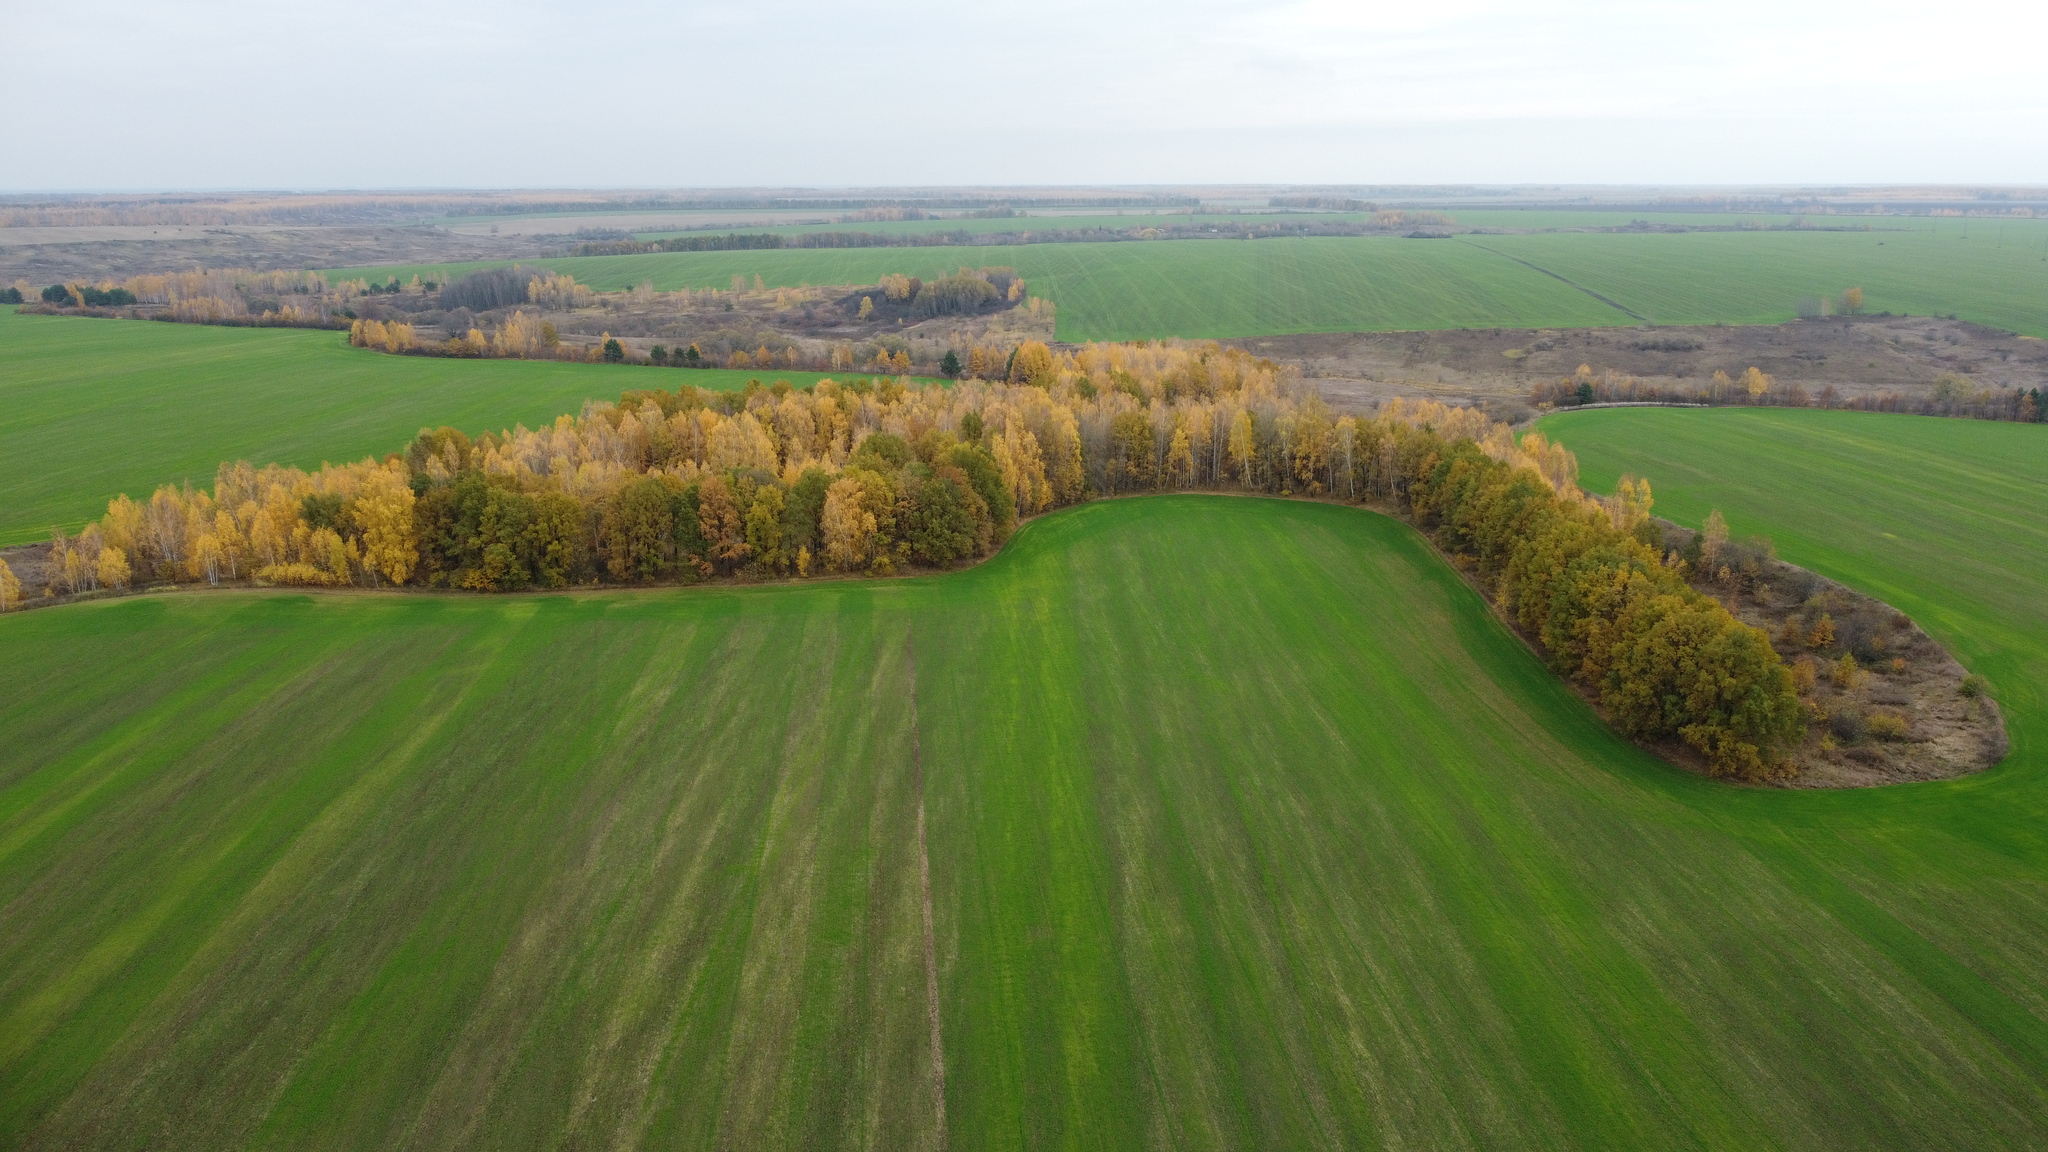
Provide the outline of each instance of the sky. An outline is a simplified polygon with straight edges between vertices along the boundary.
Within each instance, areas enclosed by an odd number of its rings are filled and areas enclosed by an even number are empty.
[[[100,0],[80,5],[0,0],[0,76],[9,94],[0,123],[0,189],[11,191],[205,188],[690,187],[1114,183],[2048,183],[2048,3],[1716,2],[1635,3],[1055,0],[997,5],[947,0],[504,1],[494,4],[357,0],[342,6],[220,0]]]

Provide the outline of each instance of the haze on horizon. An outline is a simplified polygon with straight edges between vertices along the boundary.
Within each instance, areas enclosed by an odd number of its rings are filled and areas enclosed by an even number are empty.
[[[917,1],[886,7],[805,0],[601,1],[572,7],[513,0],[486,8],[370,0],[343,10],[230,2],[186,6],[115,0],[86,7],[9,4],[0,62],[14,100],[0,127],[0,191],[201,188],[644,187],[1147,183],[2048,183],[2048,90],[2039,82],[2048,8],[1975,0],[1939,8],[1907,3],[1514,3],[1462,0],[1420,6],[1311,0],[1142,0],[1104,5],[1061,0],[998,8]]]

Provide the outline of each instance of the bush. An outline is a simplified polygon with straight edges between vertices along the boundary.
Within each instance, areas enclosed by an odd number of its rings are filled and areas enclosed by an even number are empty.
[[[1987,678],[1980,674],[1973,673],[1966,676],[1962,681],[1959,687],[1960,694],[1967,698],[1973,699],[1988,695],[1989,691],[1989,683]]]
[[[1898,741],[1906,739],[1910,730],[1909,721],[1902,715],[1891,712],[1878,711],[1870,714],[1866,721],[1866,728],[1870,736],[1876,739],[1888,741]]]
[[[71,299],[70,289],[64,284],[54,284],[45,288],[41,292],[41,297],[44,302],[53,304],[64,305],[69,303]]]
[[[19,288],[8,287],[0,290],[0,304],[22,304],[25,300]]]
[[[1861,710],[1851,706],[1845,706],[1830,716],[1830,730],[1835,737],[1844,742],[1854,742],[1863,738],[1866,730],[1866,719]]]

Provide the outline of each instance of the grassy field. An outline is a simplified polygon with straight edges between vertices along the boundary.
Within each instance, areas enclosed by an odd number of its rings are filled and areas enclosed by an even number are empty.
[[[563,258],[543,262],[603,290],[621,289],[649,280],[659,289],[727,287],[733,275],[760,276],[770,285],[869,283],[891,271],[931,278],[967,264],[1009,263],[1028,279],[1032,293],[1056,302],[1062,339],[1220,338],[1302,332],[1485,327],[1567,327],[1640,323],[1638,315],[1662,323],[1775,323],[1793,319],[1800,299],[1864,287],[1867,310],[1957,315],[2030,335],[2048,336],[2048,227],[2034,222],[1962,222],[1901,221],[1898,230],[1649,234],[1565,233],[1473,236],[1435,242],[1383,237],[1172,241],[910,249],[777,250]],[[459,274],[482,264],[346,270],[380,277]]]
[[[1615,739],[1403,525],[1327,505],[1188,496],[1098,503],[1035,522],[1000,557],[968,573],[895,582],[512,599],[181,593],[0,618],[0,1066],[0,1130],[10,1147],[935,1146],[940,1111],[953,1147],[2019,1148],[2048,1141],[2048,876],[2037,697],[2011,692],[2017,753],[1989,777],[1852,795],[1736,790],[1673,771]],[[1949,497],[2014,524],[2010,586],[1922,585],[1974,634],[1971,659],[2006,646],[2015,604],[2038,637],[2044,577],[2038,490],[1990,469],[1950,477]],[[926,824],[943,1097],[926,1001],[918,827]],[[1802,501],[1848,490],[1880,507],[1899,470],[1836,471]],[[1818,422],[1795,447],[1825,455],[1838,431]],[[1884,521],[1911,546],[1927,523]]]
[[[1125,230],[1150,226],[1163,227],[1213,226],[1229,229],[1266,224],[1346,222],[1360,222],[1370,219],[1370,213],[1142,213],[1134,211],[1123,214],[1100,212],[1067,216],[1038,211],[1026,216],[1006,218],[952,218],[932,220],[886,221],[816,224],[771,224],[755,227],[712,228],[683,231],[634,232],[635,239],[648,240],[729,232],[797,235],[822,232],[855,232],[915,235],[959,231],[984,234],[1059,230],[1104,229]]]
[[[978,247],[745,251],[558,259],[544,264],[608,291],[651,280],[658,289],[728,287],[733,275],[760,276],[770,285],[871,283],[891,271],[929,278],[950,273],[962,265],[1009,264],[1026,277],[1031,293],[1056,302],[1061,339],[1110,340],[1171,336],[1220,337],[1268,333],[1493,326],[1506,317],[1535,317],[1535,322],[1565,327],[1634,322],[1629,317],[1541,273],[1487,252],[1452,242],[1378,238],[1320,238],[1253,241],[1206,240]],[[372,274],[408,277],[421,268],[371,269]]]
[[[686,373],[552,362],[465,361],[389,356],[347,346],[345,334],[318,331],[232,328],[24,315],[0,311],[0,545],[43,538],[53,524],[74,530],[117,493],[144,494],[163,482],[209,484],[222,459],[307,466],[399,450],[422,425],[450,424],[475,432],[548,421],[579,408],[586,398],[613,399],[628,388],[691,385],[730,389],[756,377],[809,383],[818,373],[705,370]]]
[[[1792,318],[1800,295],[1831,296],[1852,285],[1864,288],[1866,310],[1925,315],[1947,313],[2029,335],[2048,336],[2048,228],[2037,222],[2008,222],[2002,245],[1986,222],[1975,221],[1967,239],[1955,221],[1938,230],[1843,232],[1628,234],[1560,234],[1474,237],[1472,242],[1536,265],[1596,291],[1661,324],[1776,323]]]

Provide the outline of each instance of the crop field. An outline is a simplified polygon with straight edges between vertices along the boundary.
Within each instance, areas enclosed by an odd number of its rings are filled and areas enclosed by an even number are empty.
[[[1797,220],[1822,228],[1868,228],[1890,230],[1926,230],[1937,226],[1938,217],[1865,214],[1799,214],[1710,211],[1635,211],[1607,208],[1569,209],[1543,208],[1472,208],[1454,207],[1443,210],[1459,224],[1473,227],[1547,230],[1625,227],[1636,222],[1715,228],[1730,228],[1745,225],[1785,225]]]
[[[1457,242],[1374,238],[1319,238],[1254,241],[1205,240],[923,248],[741,251],[568,258],[539,262],[601,289],[625,288],[650,279],[657,289],[728,287],[732,276],[761,276],[768,285],[871,283],[891,271],[928,278],[949,274],[961,265],[1008,264],[1026,277],[1031,293],[1056,302],[1060,338],[1114,340],[1172,336],[1219,337],[1268,333],[1492,326],[1503,316],[1531,316],[1561,327],[1635,322],[1629,317],[1541,273]],[[432,274],[434,269],[369,269],[372,275]]]
[[[1835,296],[1851,284],[1864,288],[1866,310],[1924,315],[1949,313],[2027,335],[2048,336],[2048,227],[2036,222],[2008,222],[2002,241],[1988,222],[1976,221],[1967,238],[1954,223],[1939,230],[1830,232],[1631,234],[1560,234],[1474,237],[1471,242],[1536,265],[1596,291],[1661,324],[1776,323],[1792,318],[1800,295]]]
[[[1105,228],[1119,230],[1147,227],[1183,227],[1211,225],[1228,229],[1266,224],[1348,222],[1369,221],[1371,213],[1299,212],[1285,213],[1169,213],[1132,211],[1122,214],[1103,212],[1067,215],[1036,210],[1025,216],[1002,218],[951,218],[927,220],[871,221],[819,224],[772,224],[757,226],[716,227],[689,231],[662,231],[634,232],[635,239],[648,240],[697,235],[773,233],[791,235],[825,232],[854,232],[909,235],[962,231],[970,233],[1004,233]]]
[[[1667,767],[1616,739],[1405,526],[1352,508],[1211,496],[1097,502],[1034,522],[997,558],[967,573],[902,581],[544,597],[186,594],[136,598],[0,617],[0,1132],[17,1148],[531,1146],[1842,1148],[2020,1148],[2048,1138],[2048,825],[2042,821],[2041,700],[2008,681],[2040,660],[2047,550],[2026,465],[1912,475],[1897,466],[1800,471],[1816,487],[1767,508],[1830,507],[1911,547],[1961,541],[2005,582],[1925,580],[1909,560],[1884,569],[1948,614],[1925,616],[2008,691],[2017,751],[1988,777],[1859,793],[1806,794],[1722,787]],[[1719,478],[1729,437],[1675,435],[1659,455],[1695,469],[1659,490],[1682,516]],[[1781,430],[1782,445],[1846,462],[1889,442],[1883,427],[1819,421]],[[1982,516],[1891,519],[1940,482]],[[1560,428],[1597,459],[1599,422]]]
[[[221,459],[311,466],[399,450],[422,425],[453,424],[471,432],[549,421],[592,398],[611,399],[633,387],[736,388],[754,376],[810,383],[819,373],[698,370],[684,373],[556,362],[472,361],[391,356],[347,346],[345,334],[328,331],[239,328],[23,315],[0,311],[0,545],[40,539],[56,524],[73,531],[117,493],[144,494],[165,481],[209,485]]]
[[[1849,286],[1863,287],[1867,311],[1948,314],[2034,336],[2048,336],[2048,227],[2035,222],[1952,222],[1900,221],[1913,226],[1886,231],[1878,221],[1869,232],[1788,232],[1482,235],[1430,241],[1383,237],[1168,241],[893,249],[773,250],[563,258],[539,262],[606,291],[650,281],[659,289],[728,287],[732,276],[761,276],[768,285],[871,283],[891,271],[931,278],[965,265],[1010,264],[1029,280],[1031,292],[1057,303],[1061,339],[1222,338],[1292,333],[1478,327],[1573,327],[1634,324],[1779,323],[1794,318],[1802,296],[1835,296]],[[483,265],[346,270],[378,276],[445,275]]]

